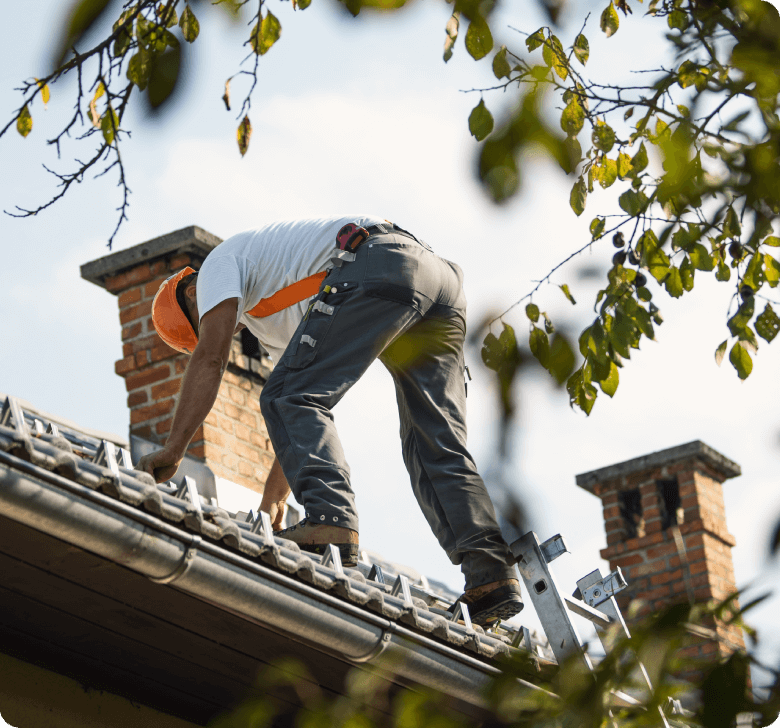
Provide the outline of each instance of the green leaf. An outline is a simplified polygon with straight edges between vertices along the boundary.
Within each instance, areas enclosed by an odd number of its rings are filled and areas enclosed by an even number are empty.
[[[724,340],[717,348],[715,352],[715,360],[717,365],[720,366],[725,356],[725,353],[727,348],[728,340]]]
[[[572,304],[572,305],[576,305],[576,301],[571,293],[568,284],[563,284],[559,286],[562,291],[566,297]]]
[[[616,140],[616,135],[612,128],[603,121],[597,120],[592,132],[592,140],[595,147],[606,153],[612,149]]]
[[[257,23],[253,30],[250,38],[250,42],[253,50],[257,55],[265,55],[281,36],[281,25],[278,19],[269,10],[261,22]]]
[[[722,259],[718,263],[717,270],[715,276],[718,281],[724,282],[729,280],[731,275],[730,269]]]
[[[563,110],[560,123],[562,130],[570,137],[575,137],[583,128],[585,118],[585,114],[584,110],[580,104],[578,99],[574,99]]]
[[[686,256],[680,267],[680,274],[683,290],[690,292],[694,286],[694,275],[695,269],[690,259]]]
[[[479,60],[487,55],[493,49],[493,37],[489,26],[485,20],[479,17],[475,17],[470,23],[466,34],[465,41],[466,48],[468,52],[475,60]]]
[[[529,346],[533,355],[540,363],[543,367],[547,368],[549,360],[550,349],[549,344],[548,335],[538,327],[533,326],[529,336]]]
[[[704,271],[712,271],[716,267],[712,257],[705,247],[705,246],[700,243],[694,243],[689,249],[689,253],[691,262],[696,269]]]
[[[631,160],[632,169],[637,174],[643,171],[647,167],[648,161],[647,151],[644,142],[642,142],[638,151]]]
[[[668,274],[665,278],[664,283],[666,289],[671,296],[678,299],[683,293],[683,284],[680,271],[677,267],[671,267],[668,272]]]
[[[602,391],[610,397],[613,397],[618,387],[619,381],[619,373],[618,368],[614,362],[615,361],[610,361],[609,374],[606,379],[604,379],[598,382]]]
[[[540,314],[538,306],[530,302],[526,307],[526,313],[529,319],[534,322],[537,322]]]
[[[727,323],[730,333],[734,336],[738,336],[744,330],[754,314],[755,306],[755,298],[751,296],[743,301],[735,315],[730,318]]]
[[[648,201],[646,196],[640,191],[628,190],[619,197],[619,205],[625,212],[632,216],[636,216],[644,212]]]
[[[507,59],[507,48],[503,44],[494,57],[492,64],[492,69],[496,79],[509,78],[511,73],[511,67]]]
[[[769,236],[762,241],[762,244],[772,247],[780,247],[780,238],[775,236]]]
[[[774,257],[767,253],[763,255],[765,266],[765,274],[766,280],[770,287],[775,288],[780,280],[780,264]]]
[[[158,108],[170,97],[177,83],[179,76],[181,56],[180,49],[178,45],[155,58],[149,78],[147,95],[152,108]]]
[[[547,369],[556,381],[558,385],[562,385],[570,375],[575,365],[575,356],[572,348],[567,338],[560,334],[556,334],[553,338],[551,343]],[[548,328],[548,321],[545,313],[545,329],[551,334],[554,330],[551,323]]]
[[[137,52],[130,58],[126,74],[128,79],[136,85],[142,91],[146,88],[152,69],[152,57],[150,53],[142,47],[139,47]]]
[[[492,115],[485,105],[482,98],[479,103],[472,111],[469,117],[468,121],[470,133],[475,137],[478,142],[483,140],[490,134],[494,127],[494,120]]]
[[[667,17],[667,22],[670,29],[675,29],[683,31],[688,27],[688,16],[684,11],[677,9],[671,12]]]
[[[585,181],[581,178],[573,186],[570,196],[570,206],[577,216],[579,216],[584,212],[587,196],[587,190]]]
[[[587,38],[581,33],[576,37],[573,48],[574,55],[583,66],[586,64],[589,57],[589,44]]]
[[[73,47],[93,25],[107,9],[109,5],[109,0],[78,0],[71,4],[72,9],[67,24],[67,29],[54,53],[55,63],[55,68],[59,68]]]
[[[599,237],[602,233],[605,227],[605,219],[597,217],[592,220],[590,226],[590,230],[592,237],[594,240]]]
[[[738,341],[733,346],[729,354],[729,360],[736,370],[740,379],[744,380],[750,375],[753,365],[750,355],[743,342]]]
[[[117,115],[113,108],[110,105],[102,117],[100,123],[101,130],[106,144],[111,145],[114,140],[119,127],[119,120]]]
[[[741,227],[738,216],[732,207],[729,207],[724,221],[723,230],[724,235],[738,240],[741,234]]]
[[[17,119],[16,126],[18,132],[22,137],[26,137],[32,130],[33,122],[28,106],[26,104],[22,109]]]
[[[532,34],[526,39],[526,45],[529,52],[533,51],[544,44],[545,40],[545,27],[542,27]]]
[[[237,143],[242,157],[246,154],[251,136],[252,128],[248,115],[245,115],[238,127],[237,132]]]
[[[181,28],[183,36],[188,43],[191,43],[195,41],[199,34],[200,29],[199,22],[190,8],[189,4],[187,4],[179,20],[179,27]]]
[[[652,295],[650,291],[645,287],[638,287],[637,290],[637,296],[641,301],[648,302],[652,299]]]
[[[613,3],[611,2],[603,12],[602,12],[600,20],[600,29],[609,37],[617,31],[619,26],[619,18]]]
[[[775,313],[770,303],[767,303],[763,313],[756,318],[755,325],[756,333],[768,342],[771,342],[777,335],[780,330],[780,319]]]

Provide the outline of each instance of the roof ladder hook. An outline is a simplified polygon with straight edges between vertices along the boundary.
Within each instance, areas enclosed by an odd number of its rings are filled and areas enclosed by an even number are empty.
[[[13,420],[13,426],[19,433],[22,438],[29,438],[30,432],[21,407],[14,397],[7,396],[0,415],[0,425],[11,427],[11,420]]]

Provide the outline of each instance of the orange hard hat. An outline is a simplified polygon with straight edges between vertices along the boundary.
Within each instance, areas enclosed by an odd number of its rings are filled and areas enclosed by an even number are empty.
[[[198,342],[198,338],[188,317],[182,309],[177,299],[177,287],[180,281],[188,275],[197,272],[192,268],[188,266],[164,281],[160,286],[153,300],[152,307],[152,322],[158,334],[166,344],[182,353],[192,354]]]

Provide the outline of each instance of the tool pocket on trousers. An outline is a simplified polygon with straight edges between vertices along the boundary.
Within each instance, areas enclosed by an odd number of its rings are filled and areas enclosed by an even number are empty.
[[[364,286],[367,295],[391,300],[410,305],[418,305],[418,292],[427,295],[426,286],[426,277],[427,267],[422,265],[420,259],[422,254],[430,255],[416,243],[385,243],[369,245],[368,256],[364,278]]]
[[[312,301],[302,322],[295,333],[283,362],[288,369],[295,370],[303,369],[312,363],[323,346],[334,319],[340,307],[351,294],[356,286],[355,282],[343,282],[333,284],[332,291],[321,297],[319,295]]]

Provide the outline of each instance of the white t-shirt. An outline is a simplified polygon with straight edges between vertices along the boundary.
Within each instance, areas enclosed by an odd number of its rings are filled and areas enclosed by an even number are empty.
[[[231,298],[238,298],[238,314],[236,324],[243,323],[268,352],[275,363],[280,360],[292,336],[308,307],[309,298],[266,317],[260,318],[246,315],[259,301],[296,282],[332,267],[331,256],[336,246],[336,235],[342,226],[350,222],[366,227],[387,222],[382,218],[370,216],[339,216],[327,218],[281,221],[268,224],[258,229],[240,233],[227,239],[211,251],[200,268],[196,291],[200,318],[222,301]]]

